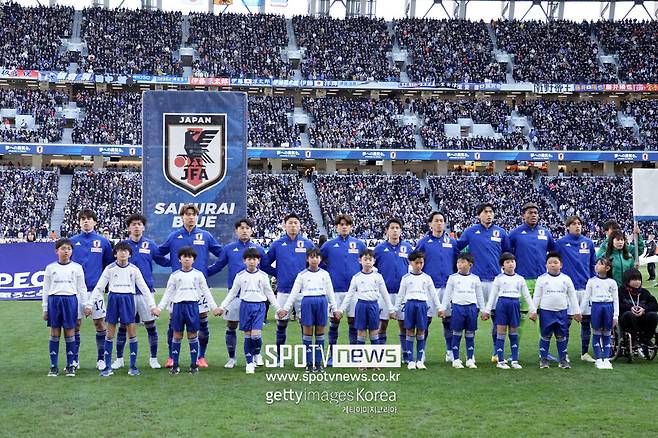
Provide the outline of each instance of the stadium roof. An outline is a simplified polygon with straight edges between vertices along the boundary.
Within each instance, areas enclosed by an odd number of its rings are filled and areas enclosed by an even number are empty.
[[[112,8],[120,7],[134,9],[143,7],[158,8],[169,11],[194,12],[216,12],[255,13],[260,12],[282,14],[288,17],[307,14],[324,15],[340,18],[347,16],[364,15],[380,17],[389,20],[409,16],[433,18],[464,18],[474,20],[489,20],[499,18],[533,19],[540,20],[563,18],[568,20],[631,19],[652,20],[657,18],[658,3],[640,0],[622,0],[603,2],[597,0],[529,1],[469,0],[454,1],[450,0],[275,0],[18,0],[17,3],[28,6],[49,5],[64,5],[80,9],[94,5]],[[599,3],[598,8],[592,3]]]

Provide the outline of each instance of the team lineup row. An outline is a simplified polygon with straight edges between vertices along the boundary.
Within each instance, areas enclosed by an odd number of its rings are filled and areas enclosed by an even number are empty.
[[[179,356],[184,331],[190,344],[191,373],[208,366],[205,356],[209,338],[208,311],[226,318],[227,369],[236,366],[237,324],[245,335],[246,372],[251,374],[261,362],[262,323],[267,312],[266,301],[276,309],[276,351],[285,343],[290,310],[294,310],[301,319],[308,371],[321,371],[327,322],[329,347],[337,343],[341,317],[347,312],[350,344],[364,344],[367,336],[373,344],[387,344],[388,319],[397,319],[404,360],[410,369],[425,369],[425,338],[433,316],[442,317],[447,359],[456,369],[465,367],[458,354],[463,333],[467,352],[466,367],[477,368],[473,354],[478,314],[494,320],[492,361],[501,369],[522,368],[518,360],[518,337],[526,318],[535,320],[539,310],[541,367],[548,367],[550,337],[556,336],[560,368],[570,367],[566,352],[570,319],[581,320],[582,359],[602,368],[612,368],[608,360],[611,330],[617,322],[649,345],[658,321],[656,300],[641,285],[641,275],[634,268],[633,247],[612,220],[606,226],[608,237],[596,254],[593,242],[581,235],[582,221],[574,215],[566,220],[567,236],[554,241],[550,231],[538,224],[539,206],[530,202],[521,207],[524,223],[509,233],[494,224],[494,207],[487,203],[477,206],[478,224],[470,226],[457,241],[445,232],[446,212],[433,212],[428,219],[430,231],[414,248],[401,238],[403,223],[394,217],[385,224],[386,240],[371,251],[362,241],[351,236],[352,217],[340,213],[335,221],[338,236],[319,247],[301,235],[301,222],[294,213],[284,217],[285,234],[272,244],[267,252],[251,240],[253,223],[243,218],[235,226],[237,240],[223,247],[206,231],[196,226],[199,212],[195,205],[184,205],[180,212],[184,226],[172,232],[161,246],[144,237],[146,218],[136,213],[126,219],[130,237],[115,246],[94,231],[96,216],[92,210],[79,211],[81,234],[56,242],[58,261],[47,267],[43,292],[44,317],[50,328],[51,375],[58,375],[59,339],[64,328],[67,357],[66,375],[74,375],[79,362],[80,324],[83,316],[91,316],[96,327],[97,365],[103,377],[122,367],[125,342],[130,345],[130,375],[138,375],[135,318],[137,314],[148,332],[152,368],[160,368],[157,358],[158,338],[155,319],[163,309],[170,309],[168,366],[173,374],[180,373]],[[153,295],[152,262],[171,267],[172,271],[162,302],[156,307]],[[205,280],[228,265],[228,297],[217,307]],[[512,354],[509,362],[504,359],[504,342],[508,335]],[[277,296],[272,292],[268,275],[277,279]],[[117,360],[112,361],[115,333],[117,337]],[[107,311],[102,295],[108,286]],[[212,265],[208,263],[210,252],[218,258]],[[588,354],[591,337],[595,359]],[[416,358],[412,352],[416,340]]]

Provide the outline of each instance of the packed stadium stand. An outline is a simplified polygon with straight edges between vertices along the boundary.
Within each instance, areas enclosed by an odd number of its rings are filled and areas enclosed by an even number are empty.
[[[294,110],[294,101],[292,96],[250,96],[248,100],[249,121],[248,119],[248,146],[261,147],[297,147],[301,146],[300,134],[298,125],[292,123],[292,114]]]

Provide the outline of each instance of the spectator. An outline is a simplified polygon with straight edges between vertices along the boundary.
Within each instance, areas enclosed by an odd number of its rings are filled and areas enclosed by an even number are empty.
[[[650,150],[654,150],[658,149],[658,100],[643,99],[645,100],[635,100],[623,102],[622,105],[623,111],[628,115],[634,117],[639,127],[641,139],[643,140],[646,149]]]
[[[142,127],[141,121],[142,111],[142,101],[141,94],[127,91],[118,93],[102,92],[97,93],[81,90],[76,93],[75,98],[77,105],[85,110],[85,118],[76,121],[72,134],[73,143],[102,144],[121,144],[138,145],[142,143],[141,135]]]
[[[300,134],[298,126],[291,123],[294,109],[293,96],[270,97],[272,96],[249,96],[248,101],[249,117],[248,146],[259,147],[297,147],[301,146]]]

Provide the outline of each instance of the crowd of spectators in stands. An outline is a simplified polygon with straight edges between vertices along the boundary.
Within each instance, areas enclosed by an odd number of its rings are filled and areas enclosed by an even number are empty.
[[[300,134],[298,126],[292,123],[292,119],[288,117],[294,112],[294,102],[292,96],[250,96],[248,100],[249,119],[248,138],[248,146],[259,147],[297,147],[301,146]]]
[[[633,100],[622,103],[623,110],[626,115],[634,117],[639,129],[640,135],[644,143],[645,148],[649,150],[654,150],[658,149],[658,100],[653,100],[645,99],[643,100]]]
[[[378,100],[366,98],[359,98],[349,99],[338,97],[328,97],[326,98],[304,98],[302,107],[311,114],[314,119],[309,128],[309,134],[311,147],[328,148],[358,148],[413,149],[417,146],[414,135],[414,125],[400,125],[399,117],[403,112],[403,106],[399,100],[387,99]]]
[[[11,142],[30,142],[49,143],[58,142],[62,139],[64,120],[56,115],[57,108],[67,104],[69,99],[67,94],[59,91],[26,89],[0,89],[0,109],[15,109],[17,115],[31,115],[34,120],[34,127],[29,126],[25,120],[13,123],[8,119],[4,119],[0,131],[0,141]]]
[[[350,175],[318,175],[313,179],[322,213],[325,227],[330,232],[335,232],[333,221],[338,213],[350,214],[354,218],[353,235],[363,239],[382,239],[386,221],[394,216],[403,219],[403,239],[415,239],[425,231],[427,215],[431,208],[429,204],[429,195],[421,188],[420,181],[417,177],[410,175],[367,175],[354,174]]]
[[[483,21],[475,22],[453,19],[436,20],[415,18],[395,21],[395,34],[401,48],[406,50],[412,61],[406,68],[410,81],[437,82],[505,82],[505,66],[497,63],[492,53],[493,46],[486,25]]]
[[[55,171],[20,169],[2,169],[0,173],[0,238],[21,238],[31,230],[41,238],[48,236],[51,217],[57,196],[57,190],[59,178],[59,172]]]
[[[394,66],[389,58],[389,54],[393,46],[393,40],[383,19],[379,18],[356,17],[343,19],[328,17],[296,16],[291,19],[298,47],[307,49],[300,65],[303,79],[326,80],[356,80],[399,81],[400,71]]]
[[[643,149],[632,128],[620,126],[618,119],[618,111],[614,102],[587,101],[547,100],[532,100],[519,104],[519,112],[532,118],[532,123],[534,127],[529,136],[535,149],[542,150],[638,150]]]
[[[199,59],[193,62],[193,76],[209,77],[265,78],[293,79],[290,62],[283,60],[280,50],[288,46],[288,38],[285,17],[269,14],[250,15],[227,13],[216,15],[201,13],[191,13],[190,18],[190,35],[187,42],[198,51]]]
[[[247,214],[254,222],[254,237],[261,239],[276,239],[284,232],[283,219],[287,214],[294,213],[301,218],[302,233],[310,238],[317,236],[317,228],[311,214],[301,178],[297,173],[281,174],[249,173],[247,189]]]
[[[182,36],[182,12],[168,12],[152,9],[131,10],[127,9],[105,9],[101,7],[93,7],[82,10],[81,37],[88,45],[88,56],[81,58],[80,71],[96,73],[167,75],[182,76],[182,68],[179,60],[174,58],[174,54],[180,47]]]
[[[141,145],[142,141],[141,137],[142,127],[142,98],[140,93],[124,91],[120,92],[90,92],[86,90],[76,92],[74,98],[78,106],[84,110],[84,118],[76,121],[72,134],[73,143],[100,144],[118,144]]]
[[[71,189],[64,213],[64,220],[61,227],[61,236],[70,236],[79,233],[78,212],[84,208],[90,208],[97,213],[98,220],[96,229],[100,233],[107,230],[112,239],[120,239],[126,236],[125,219],[132,213],[141,211],[142,183],[142,176],[140,172],[121,172],[84,170],[75,172]]]

